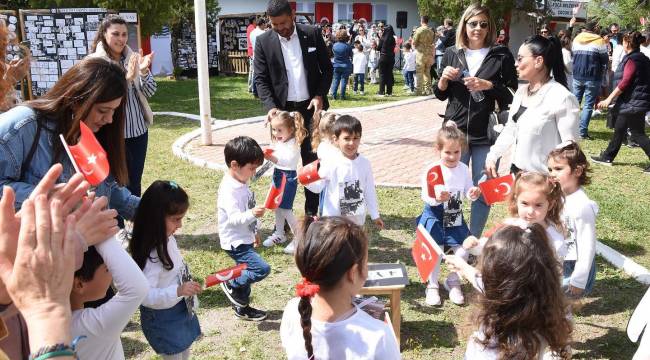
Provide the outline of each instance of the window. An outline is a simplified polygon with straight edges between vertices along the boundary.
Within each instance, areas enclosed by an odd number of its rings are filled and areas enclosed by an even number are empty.
[[[388,9],[386,4],[374,4],[373,7],[373,22],[379,22],[388,23]]]
[[[337,22],[342,23],[349,23],[353,22],[353,8],[352,4],[344,3],[340,3],[338,4],[337,5]]]
[[[297,2],[296,5],[296,12],[314,13],[315,9],[315,3],[311,2]]]

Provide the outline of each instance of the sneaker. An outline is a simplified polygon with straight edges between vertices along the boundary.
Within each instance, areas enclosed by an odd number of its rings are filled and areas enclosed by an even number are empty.
[[[363,90],[362,92],[361,90],[360,95],[365,95]]]
[[[597,156],[591,156],[591,160],[596,163],[603,165],[610,166],[612,166],[613,163],[612,160],[606,159],[601,155]]]
[[[597,109],[595,109],[594,111],[593,109],[592,116],[598,116],[602,114],[601,110]]]
[[[630,140],[626,143],[626,146],[629,148],[636,148],[641,146],[637,143]]]
[[[244,307],[248,305],[247,302],[242,299],[239,293],[238,289],[234,288],[230,286],[228,281],[225,281],[220,284],[221,288],[230,302],[234,305],[232,306]]]
[[[454,284],[456,285],[449,284],[447,280],[445,280],[443,284],[445,288],[449,293],[449,298],[454,304],[459,305],[463,305],[464,303],[464,297],[461,288],[460,284]]]
[[[593,138],[591,136],[587,135],[580,135],[580,138],[583,140],[593,140]]]
[[[442,304],[441,298],[439,292],[439,288],[437,287],[427,287],[425,293],[426,297],[425,298],[425,302],[427,305],[434,306],[441,306]]]
[[[644,174],[649,175],[650,175],[650,166],[649,166],[645,168],[643,172]]]
[[[271,247],[277,244],[280,244],[286,242],[287,240],[286,236],[274,233],[270,236],[265,240],[264,239],[263,246],[266,247]]]
[[[355,90],[354,93],[354,95],[358,95],[358,91]]]
[[[264,311],[256,309],[250,306],[241,307],[239,306],[232,306],[235,312],[235,316],[243,320],[254,321],[261,321],[267,318],[267,313]]]
[[[292,254],[292,256],[295,252],[295,241],[293,241],[287,245],[284,249],[283,252],[287,254]]]
[[[411,88],[407,85],[404,85],[403,88],[403,90],[408,90]]]

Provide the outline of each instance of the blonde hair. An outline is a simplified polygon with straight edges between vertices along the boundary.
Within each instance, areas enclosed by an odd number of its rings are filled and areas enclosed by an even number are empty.
[[[336,119],[338,115],[336,113],[330,112],[321,111],[320,116],[314,118],[312,134],[312,139],[311,144],[314,151],[318,148],[323,139],[330,139],[333,134],[333,126]]]
[[[523,191],[534,187],[540,189],[544,194],[549,203],[549,207],[546,215],[545,220],[556,227],[561,233],[565,233],[565,227],[562,221],[561,216],[564,200],[564,195],[559,182],[551,176],[545,174],[533,172],[528,172],[522,171],[516,177],[511,196],[509,200],[509,211],[512,216],[518,216],[517,197]]]
[[[484,6],[479,3],[472,3],[465,11],[458,25],[456,33],[456,42],[455,44],[458,49],[469,47],[469,40],[467,36],[466,26],[469,19],[475,16],[483,14],[487,17],[488,25],[486,37],[484,41],[483,47],[490,47],[495,41],[496,27],[493,20],[490,15],[490,11],[488,7]]]
[[[289,112],[285,111],[281,111],[276,114],[273,119],[281,119],[283,125],[294,131],[294,137],[296,141],[296,146],[300,146],[307,135],[307,131],[304,125],[304,120],[302,116],[299,112],[295,111]],[[274,136],[272,136],[273,141],[277,141]]]
[[[465,136],[462,131],[458,129],[457,124],[453,121],[449,120],[444,123],[439,130],[436,137],[435,144],[436,149],[440,151],[444,146],[445,143],[451,142],[455,142],[460,145],[462,150],[464,150],[467,148],[467,144]]]

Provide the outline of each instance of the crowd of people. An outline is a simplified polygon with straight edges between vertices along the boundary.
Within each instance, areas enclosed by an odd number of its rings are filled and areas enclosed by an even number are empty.
[[[573,303],[593,291],[596,271],[595,254],[598,205],[588,197],[585,187],[591,180],[591,164],[577,142],[585,139],[595,97],[609,65],[607,45],[591,21],[570,43],[572,28],[557,38],[548,27],[523,41],[515,58],[507,47],[507,34],[497,31],[489,8],[475,3],[465,10],[455,29],[450,19],[434,32],[425,16],[404,48],[408,89],[447,100],[445,115],[430,156],[437,159],[423,169],[421,197],[424,209],[416,221],[446,253],[447,278],[440,283],[440,265],[430,273],[423,297],[428,306],[442,305],[440,286],[446,287],[451,303],[464,305],[463,282],[470,283],[477,296],[477,314],[465,354],[465,359],[571,359]],[[119,16],[109,15],[100,24],[92,55],[71,67],[44,97],[9,107],[0,116],[0,306],[4,334],[0,348],[10,359],[124,359],[120,335],[138,308],[141,328],[150,346],[164,359],[189,359],[192,344],[202,333],[196,309],[203,286],[194,280],[174,237],[192,203],[182,186],[171,180],[156,180],[140,195],[140,184],[152,115],[146,100],[157,90],[149,69],[153,54],[145,55],[128,49],[126,23]],[[359,152],[363,129],[360,119],[329,110],[328,95],[344,98],[348,76],[355,74],[354,89],[363,93],[367,69],[379,69],[380,94],[392,94],[396,41],[391,25],[337,29],[330,48],[331,30],[297,23],[288,0],[269,0],[266,18],[251,22],[251,74],[248,86],[266,108],[272,146],[265,149],[247,135],[228,140],[223,151],[227,168],[217,190],[217,216],[220,247],[243,271],[219,284],[236,317],[250,321],[265,321],[268,312],[251,306],[253,286],[271,275],[271,266],[255,248],[284,244],[302,277],[281,316],[280,339],[288,359],[400,359],[399,346],[391,327],[367,313],[353,302],[368,277],[369,237],[365,227],[368,214],[377,230],[384,229],[370,161]],[[650,109],[650,60],[640,51],[647,38],[637,31],[628,31],[616,40],[622,55],[613,77],[613,91],[596,105],[613,113],[614,135],[607,149],[592,161],[611,164],[628,132],[650,158],[650,143],[643,129],[645,115]],[[82,121],[105,148],[111,174],[93,189],[75,169],[58,137],[73,145],[79,140]],[[486,179],[499,177],[499,160],[513,146],[508,216],[484,232],[490,209],[479,186]],[[258,204],[248,184],[265,160],[273,166],[272,186],[285,189],[276,204],[274,232],[263,242],[259,237],[260,219],[271,207]],[[292,211],[299,184],[305,191],[304,217],[301,221]],[[126,219],[134,223],[126,250],[116,235]],[[3,66],[1,81],[16,81],[20,61]],[[429,178],[431,168],[439,166],[445,185],[432,187]],[[507,122],[496,132],[495,112],[508,111]],[[472,201],[469,222],[463,217],[463,201]],[[430,84],[430,68],[438,69],[439,81]],[[648,350],[640,347],[635,359],[648,358]],[[299,182],[299,172],[310,170],[308,181]],[[586,95],[581,114],[579,98]]]

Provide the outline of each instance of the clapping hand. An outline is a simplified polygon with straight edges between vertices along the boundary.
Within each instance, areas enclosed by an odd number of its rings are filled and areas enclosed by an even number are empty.
[[[155,52],[152,51],[151,53],[147,55],[143,55],[143,51],[144,50],[140,49],[138,58],[140,75],[142,76],[146,76],[148,74],[150,65],[151,65],[154,57]]]

